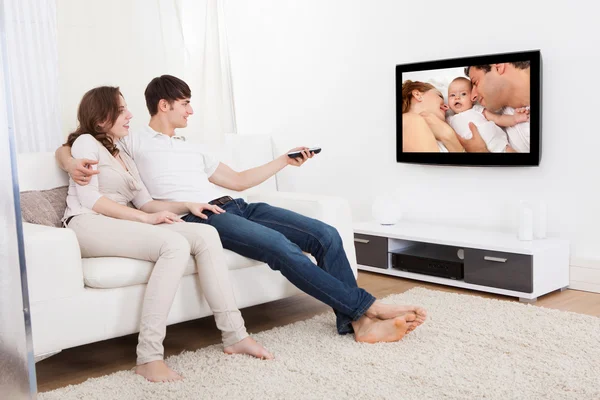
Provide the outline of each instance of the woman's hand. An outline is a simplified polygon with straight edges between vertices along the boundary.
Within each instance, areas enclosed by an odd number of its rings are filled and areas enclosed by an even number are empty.
[[[226,211],[216,205],[212,205],[207,203],[187,203],[188,209],[191,213],[198,217],[202,219],[207,219],[208,217],[202,211],[210,211],[216,214],[226,213]]]
[[[431,130],[437,140],[442,142],[448,139],[454,137],[455,133],[451,126],[447,123],[432,113],[428,112],[421,112],[420,116],[424,118]]]
[[[450,125],[433,114],[428,112],[419,113],[425,120],[436,140],[442,142],[443,144],[449,152],[464,152],[464,148],[456,137],[458,136]]]
[[[159,212],[146,214],[143,222],[149,224],[155,225],[157,224],[166,223],[171,224],[175,222],[184,222],[178,216],[178,215],[172,212],[168,211],[161,211]]]

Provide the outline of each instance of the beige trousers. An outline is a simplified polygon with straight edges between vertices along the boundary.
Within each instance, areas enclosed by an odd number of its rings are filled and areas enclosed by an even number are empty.
[[[210,225],[181,222],[170,224],[152,225],[93,214],[82,214],[73,218],[67,227],[74,231],[79,241],[82,257],[126,257],[156,262],[146,288],[143,304],[137,353],[137,364],[141,365],[152,361],[164,359],[163,341],[166,334],[166,320],[181,278],[187,265],[191,253],[195,258],[201,287],[205,297],[214,315],[217,327],[221,330],[224,347],[238,342],[248,336],[241,313],[237,307],[224,257],[222,245],[217,230]]]

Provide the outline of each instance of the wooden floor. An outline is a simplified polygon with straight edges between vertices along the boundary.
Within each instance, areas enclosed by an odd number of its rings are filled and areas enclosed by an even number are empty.
[[[78,384],[92,377],[98,377],[118,371],[130,369],[135,366],[135,349],[137,342],[136,334],[65,350],[37,364],[38,391],[43,392],[73,384]],[[254,333],[309,318],[317,314],[329,311],[328,307],[306,295],[298,295],[290,298],[252,307],[242,310],[248,332]],[[215,344],[220,343],[220,335],[211,316],[201,319],[169,326],[164,344],[167,357],[186,350],[191,351]],[[406,291],[416,286],[443,291],[476,295],[484,297],[518,301],[513,298],[432,284],[360,271],[358,284],[378,298]],[[580,291],[567,290],[563,292],[555,292],[539,298],[535,305],[600,317],[600,294]]]

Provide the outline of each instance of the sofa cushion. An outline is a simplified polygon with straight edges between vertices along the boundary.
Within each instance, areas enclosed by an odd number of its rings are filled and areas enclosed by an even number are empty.
[[[153,262],[127,258],[113,257],[100,257],[98,258],[83,258],[82,263],[84,282],[87,287],[102,289],[124,287],[147,283],[151,274],[154,264]],[[225,257],[229,270],[233,270],[255,266],[262,263],[245,257],[225,249]],[[197,273],[196,267],[193,257],[190,256],[184,275],[188,275]]]
[[[154,263],[135,259],[115,257],[102,257],[98,258],[82,258],[82,266],[85,286],[92,288],[103,289],[124,287],[147,283],[151,274]],[[240,255],[229,250],[224,250],[225,258],[229,271],[233,270],[257,266],[263,263]],[[193,257],[190,256],[187,267],[184,272],[184,276],[197,273],[196,266]],[[314,262],[316,261],[311,255],[307,255]]]
[[[68,186],[61,186],[54,189],[34,191],[25,191],[20,193],[21,210],[23,221],[31,223],[49,226],[62,227],[61,220],[64,215],[66,207],[66,201]]]

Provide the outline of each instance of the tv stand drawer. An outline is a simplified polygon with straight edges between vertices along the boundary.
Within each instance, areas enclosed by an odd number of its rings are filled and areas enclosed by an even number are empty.
[[[388,268],[388,238],[383,237],[359,234],[354,234],[354,243],[356,251],[357,264],[362,265],[386,269]]]
[[[533,261],[531,255],[508,253],[466,248],[464,251],[464,281],[469,283],[528,293],[533,293]]]

